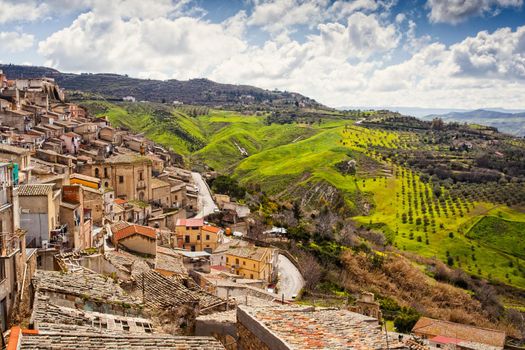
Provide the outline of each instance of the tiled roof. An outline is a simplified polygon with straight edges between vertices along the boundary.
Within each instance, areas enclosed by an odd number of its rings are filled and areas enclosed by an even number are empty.
[[[130,225],[117,231],[113,233],[115,241],[119,241],[132,235],[137,234],[153,239],[158,238],[154,229],[146,226],[136,225]]]
[[[18,193],[19,196],[45,196],[52,192],[53,190],[53,184],[31,184],[29,185],[23,185],[19,186]]]
[[[138,349],[144,350],[151,349],[165,349],[198,350],[204,349],[213,350],[223,350],[224,348],[221,343],[212,337],[190,336],[175,336],[155,334],[151,335],[133,335],[111,334],[103,334],[80,332],[66,332],[46,331],[30,334],[23,334],[21,340],[21,349],[60,349],[67,350],[90,349],[129,349],[133,350]]]
[[[429,337],[441,336],[461,339],[465,341],[485,344],[498,347],[503,347],[505,342],[506,335],[505,332],[496,330],[483,328],[467,325],[425,317],[421,317],[411,331],[418,334],[423,334]]]
[[[138,306],[140,302],[132,297],[125,293],[123,289],[111,279],[87,270],[82,269],[78,271],[65,273],[56,271],[37,270],[33,279],[36,290],[51,291],[56,293],[73,295],[97,301],[103,301],[106,303],[125,303]]]
[[[237,320],[255,334],[260,333],[264,329],[286,344],[291,349],[328,349],[332,350],[353,349],[387,349],[385,334],[378,323],[377,319],[351,312],[347,310],[331,308],[322,309],[310,307],[278,306],[265,306],[261,307],[253,306],[238,306],[237,313]],[[389,349],[402,348],[404,345],[390,338]],[[254,333],[253,327],[259,327]],[[247,318],[251,319],[249,323]]]
[[[139,155],[141,154],[131,153],[128,153],[124,154],[119,154],[106,159],[105,161],[108,163],[118,164],[119,163],[126,163],[143,162],[147,162],[151,163],[151,160],[146,157]]]
[[[156,178],[152,178],[151,181],[151,188],[154,189],[164,187],[170,187],[170,184],[166,182]]]
[[[187,271],[183,264],[182,257],[181,255],[176,253],[173,249],[157,246],[157,251],[155,263],[155,269],[157,269],[185,275],[187,274]]]
[[[204,225],[204,221],[201,217],[201,219],[177,219],[176,226],[199,227],[200,227]]]
[[[81,329],[92,332],[133,333],[150,333],[154,331],[151,320],[140,317],[136,317],[108,314],[80,309],[76,309],[55,304],[51,298],[39,292],[35,293],[33,311],[31,319],[37,330],[56,330],[60,324],[64,328],[71,326],[73,331],[77,332]],[[123,328],[123,322],[130,328]]]
[[[204,225],[202,228],[203,231],[205,231],[213,233],[218,233],[222,230],[219,228],[214,226],[208,225]]]
[[[28,149],[18,147],[6,144],[0,144],[0,154],[3,153],[14,154],[18,155],[22,155],[26,154],[30,152]]]
[[[234,248],[229,250],[224,254],[226,254],[242,258],[245,258],[253,260],[260,261],[266,256],[272,252],[272,248],[259,247],[251,246],[245,246],[247,247],[242,247]]]
[[[119,198],[115,198],[114,201],[115,204],[122,205],[128,202],[126,199]]]

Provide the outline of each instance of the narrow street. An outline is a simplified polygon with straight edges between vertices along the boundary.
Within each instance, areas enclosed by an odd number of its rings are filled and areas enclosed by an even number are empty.
[[[297,268],[286,256],[279,254],[278,259],[278,270],[279,280],[278,284],[279,288],[279,298],[283,293],[286,300],[292,300],[292,296],[297,295],[304,286],[305,282],[303,277],[300,272]]]
[[[196,214],[195,218],[203,218],[213,213],[215,208],[217,208],[214,202],[210,191],[207,185],[201,175],[197,172],[192,172],[192,176],[195,184],[199,188],[198,199],[199,212]]]

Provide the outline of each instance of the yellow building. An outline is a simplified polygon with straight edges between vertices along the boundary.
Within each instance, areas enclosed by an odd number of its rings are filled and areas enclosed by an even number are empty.
[[[222,229],[208,225],[204,225],[203,219],[178,219],[176,223],[177,246],[184,249],[192,251],[206,251],[210,253],[217,247],[221,240],[222,234]]]
[[[224,253],[225,259],[225,266],[236,274],[245,278],[264,280],[268,282],[272,282],[274,278],[275,256],[275,249],[262,247],[247,246],[230,249]]]

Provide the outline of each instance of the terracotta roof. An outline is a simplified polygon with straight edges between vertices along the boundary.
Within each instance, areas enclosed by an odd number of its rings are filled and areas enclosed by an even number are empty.
[[[136,234],[142,235],[152,239],[156,239],[156,233],[154,229],[146,226],[136,225],[130,225],[126,227],[121,229],[116,232],[113,233],[115,241],[119,241],[125,238],[133,235]]]
[[[447,344],[457,344],[461,342],[461,339],[453,338],[442,336],[437,336],[428,340],[438,343]]]
[[[115,204],[122,205],[128,202],[127,201],[127,200],[119,198],[115,198],[114,201]]]
[[[31,184],[29,185],[23,185],[19,186],[18,193],[19,196],[45,196],[52,192],[53,190],[53,184]]]
[[[176,226],[181,226],[194,227],[196,226],[201,227],[204,225],[204,221],[201,217],[201,219],[177,219]]]
[[[237,305],[237,321],[254,334],[266,334],[259,340],[267,342],[268,347],[273,348],[270,344],[281,344],[280,348],[284,348],[296,350],[319,349],[359,349],[363,350],[382,349],[387,349],[387,341],[381,327],[376,319],[342,309],[287,306],[253,306]],[[398,341],[391,335],[388,344],[390,349],[404,348],[403,344]]]
[[[214,226],[208,225],[204,225],[203,227],[202,225],[202,230],[205,231],[213,233],[218,233],[222,230],[219,228]]]
[[[430,337],[442,336],[461,339],[465,341],[490,345],[502,348],[505,343],[506,333],[502,331],[478,327],[440,320],[425,317],[421,317],[413,327],[412,332]]]

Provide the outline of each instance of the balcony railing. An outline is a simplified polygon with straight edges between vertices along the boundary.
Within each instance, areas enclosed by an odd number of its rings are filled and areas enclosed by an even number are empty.
[[[0,250],[1,256],[8,256],[12,254],[18,250],[20,246],[20,238],[18,234],[14,233],[0,233]]]
[[[146,188],[146,182],[143,180],[139,180],[137,183],[137,189],[141,189]]]

